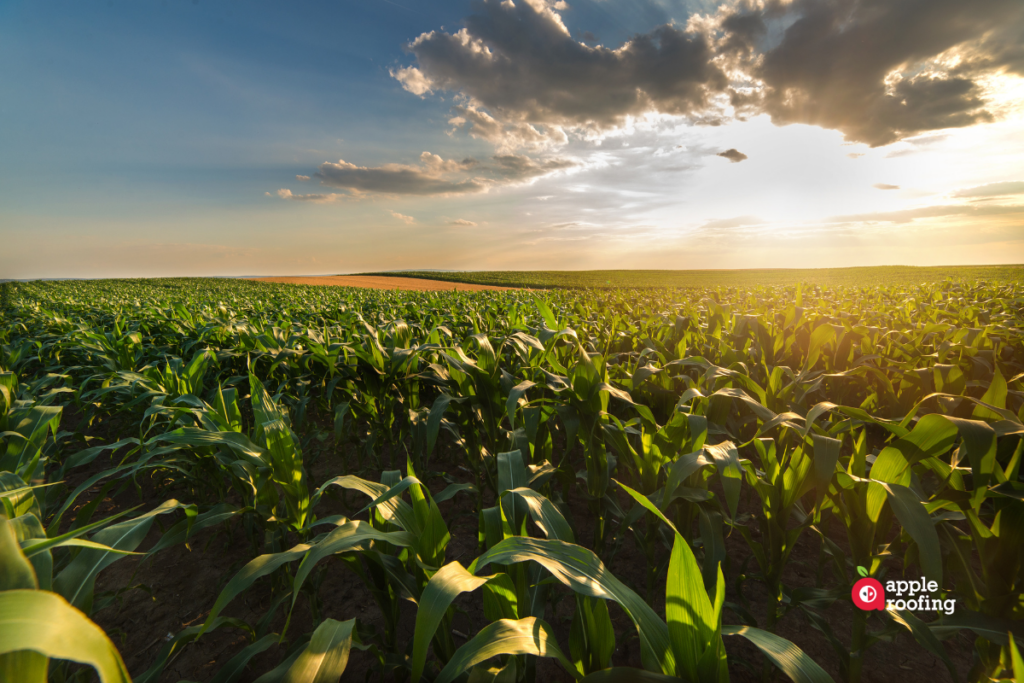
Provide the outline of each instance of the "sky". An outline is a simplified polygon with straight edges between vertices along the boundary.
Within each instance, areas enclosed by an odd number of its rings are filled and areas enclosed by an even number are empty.
[[[1024,263],[1024,2],[1013,0],[358,0],[267,2],[257,0],[0,0],[0,278],[330,274],[390,270],[676,269]]]

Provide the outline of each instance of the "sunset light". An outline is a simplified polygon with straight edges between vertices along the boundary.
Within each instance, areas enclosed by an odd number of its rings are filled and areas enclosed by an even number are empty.
[[[755,1],[728,2],[651,0],[640,2],[513,0],[402,3],[370,3],[8,3],[0,9],[3,117],[0,171],[1,272],[10,277],[339,273],[382,269],[717,268],[1024,262],[1024,59],[1019,45],[1024,8],[1017,0],[979,2]]]

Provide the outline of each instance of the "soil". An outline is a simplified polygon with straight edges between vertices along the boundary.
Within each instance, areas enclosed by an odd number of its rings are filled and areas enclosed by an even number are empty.
[[[203,623],[226,581],[258,554],[238,523],[231,522],[195,535],[189,542],[145,558],[128,557],[114,563],[100,575],[95,592],[120,592],[115,602],[91,615],[116,644],[134,678],[147,671],[168,639],[184,628]],[[865,654],[863,682],[935,683],[951,680],[944,664],[903,633],[892,640],[878,641]],[[182,648],[169,662],[158,682],[208,681],[251,640],[243,631],[225,626]],[[369,590],[338,558],[330,558],[320,592],[324,616],[340,620],[356,617],[361,625],[383,631],[384,620]],[[439,506],[452,534],[446,559],[468,565],[477,554],[477,496],[460,494]],[[842,680],[837,652],[797,609],[781,619],[775,632],[797,644],[838,682]],[[313,441],[310,491],[337,474],[354,473],[379,482],[380,467],[355,473],[356,457],[349,447],[336,447],[329,438],[324,442]],[[238,682],[249,683],[281,662],[300,636],[311,632],[314,624],[306,598],[299,598],[284,641],[253,658]],[[189,500],[187,491],[170,490],[153,481],[139,480],[137,485],[104,498],[93,520],[139,504],[145,511],[172,497],[187,502],[210,503],[204,500]],[[764,659],[756,648],[742,637],[727,637],[732,682],[787,680],[773,669],[763,678]],[[647,559],[629,531],[607,569],[642,596],[647,595]],[[221,613],[256,626],[272,602],[272,578],[263,578],[239,596]],[[821,541],[806,531],[790,559],[784,580],[789,586],[814,586]],[[618,639],[611,665],[641,667],[638,639],[629,617],[615,604],[608,605]],[[457,647],[486,624],[479,595],[469,594],[457,599],[452,633]],[[751,554],[738,531],[725,538],[730,563],[726,568],[727,602],[742,602],[736,591],[737,577]],[[592,548],[595,528],[587,503],[574,488],[565,509],[580,545]],[[575,606],[569,590],[555,587],[551,593],[563,596],[545,616],[568,654],[570,620]],[[342,681],[382,680],[380,665],[372,654],[354,648]],[[320,517],[337,514],[353,515],[367,501],[358,493],[325,495],[315,512]],[[854,606],[840,599],[827,610],[827,621],[840,642],[849,644]],[[965,633],[945,641],[946,650],[963,680],[972,663],[972,639]],[[768,595],[761,583],[751,580],[742,585],[750,612],[763,625]],[[459,455],[440,442],[431,469],[447,468],[447,477],[468,480],[467,472],[457,467]],[[573,680],[553,659],[538,659],[536,680],[543,683]],[[403,602],[398,623],[399,651],[411,641],[416,605]],[[99,437],[89,445],[112,442],[126,426],[114,421],[77,428]],[[149,549],[182,514],[175,513],[159,520],[138,550]],[[99,459],[68,479],[71,487],[91,474],[111,466],[117,455]],[[664,569],[654,582],[650,603],[658,614],[664,614]],[[761,508],[747,486],[739,513],[753,513]],[[281,608],[270,623],[269,632],[282,633],[287,611]],[[436,472],[425,480],[432,492],[441,490],[448,483]],[[726,609],[725,624],[742,624],[742,617]],[[829,535],[843,548],[846,541],[834,526]],[[657,547],[657,562],[666,562],[668,548]],[[78,507],[100,490],[98,486],[78,499]],[[868,630],[879,630],[882,621],[872,616]],[[483,495],[483,505],[494,505],[493,496]],[[754,561],[750,558],[746,571],[754,571]],[[609,537],[619,531],[613,523]],[[74,415],[64,423],[75,425]],[[825,586],[834,584],[826,574]]]
[[[250,279],[268,282],[322,286],[339,286],[378,289],[395,289],[413,291],[464,291],[507,290],[516,288],[486,285],[472,284],[414,278],[381,276],[342,276],[309,277],[262,277]]]

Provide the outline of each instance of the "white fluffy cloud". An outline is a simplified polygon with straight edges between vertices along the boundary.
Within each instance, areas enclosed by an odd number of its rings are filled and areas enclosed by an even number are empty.
[[[563,145],[568,141],[568,136],[561,125],[537,125],[525,122],[500,122],[484,111],[472,105],[457,105],[452,108],[454,115],[448,122],[456,128],[467,128],[472,137],[485,140],[495,144],[499,152],[508,152],[521,148],[543,149]]]
[[[421,97],[432,92],[429,82],[420,70],[414,67],[408,67],[389,71],[392,77],[399,81],[406,90]]]

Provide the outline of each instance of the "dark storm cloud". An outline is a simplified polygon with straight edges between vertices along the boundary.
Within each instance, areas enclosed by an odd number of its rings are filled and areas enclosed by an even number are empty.
[[[420,94],[435,90],[457,91],[503,118],[542,124],[612,126],[622,123],[626,116],[655,111],[680,114],[696,112],[706,107],[710,93],[722,90],[727,84],[725,74],[712,61],[714,54],[707,36],[666,24],[649,33],[636,36],[619,48],[590,47],[572,38],[558,14],[541,0],[480,0],[474,4],[475,13],[465,20],[465,28],[452,35],[439,30],[423,34],[407,46],[416,58],[417,66],[392,72],[408,90]]]
[[[472,134],[493,141],[506,140],[506,149],[542,141],[558,144],[557,133],[522,126],[605,128],[621,125],[627,116],[653,112],[691,115],[698,124],[722,123],[724,119],[713,97],[726,94],[739,116],[768,113],[776,124],[804,123],[842,131],[848,140],[879,146],[932,130],[962,127],[993,120],[1001,113],[987,103],[982,77],[1002,70],[1024,75],[1024,1],[1014,0],[742,0],[711,15],[695,15],[685,26],[670,24],[634,37],[618,48],[591,47],[573,38],[556,9],[566,5],[545,0],[477,0],[461,31],[424,33],[407,46],[417,63],[391,71],[406,89],[421,96],[444,89],[465,98],[454,120],[457,126],[467,124]]]
[[[747,67],[765,86],[759,97],[733,100],[752,109],[768,112],[776,124],[806,123],[842,131],[848,139],[879,146],[925,131],[966,126],[994,119],[984,100],[979,77],[998,68],[1024,73],[1024,2],[1017,0],[799,0],[791,3],[769,0],[761,8],[753,5],[730,13],[719,22],[725,36],[719,41],[722,50]],[[935,60],[942,54],[952,59]],[[774,29],[777,39],[768,40]]]
[[[738,163],[749,158],[747,155],[740,152],[734,148],[732,148],[725,151],[718,153],[717,156],[724,157],[734,163]]]

